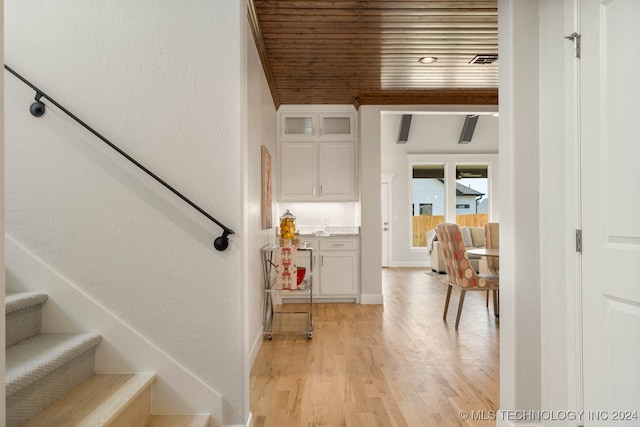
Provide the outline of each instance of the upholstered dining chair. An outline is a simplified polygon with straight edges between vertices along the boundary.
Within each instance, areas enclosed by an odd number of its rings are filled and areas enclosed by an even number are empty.
[[[446,320],[453,285],[459,287],[461,291],[460,295],[455,327],[457,329],[459,324],[466,291],[493,291],[494,311],[497,318],[499,315],[499,302],[498,304],[499,279],[497,275],[489,274],[478,274],[471,266],[460,228],[457,224],[447,223],[437,225],[437,230],[438,238],[441,242],[448,276],[448,287],[444,310],[443,319]]]
[[[485,247],[489,249],[499,249],[499,223],[486,223],[484,227],[485,237]],[[490,274],[499,275],[499,257],[482,257],[480,264],[479,262],[480,268],[479,272],[482,274]],[[489,298],[489,292],[487,292],[486,305],[488,308]]]

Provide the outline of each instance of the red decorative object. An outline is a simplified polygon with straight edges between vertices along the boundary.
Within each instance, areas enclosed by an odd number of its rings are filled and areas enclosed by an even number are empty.
[[[304,279],[306,272],[306,268],[304,267],[297,267],[297,286],[299,286],[301,284]]]

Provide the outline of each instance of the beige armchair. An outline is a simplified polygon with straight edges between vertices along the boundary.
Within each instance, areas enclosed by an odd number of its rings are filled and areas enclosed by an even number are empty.
[[[430,261],[430,268],[435,272],[442,273],[446,272],[446,268],[441,245],[441,239],[436,237],[436,230],[427,231],[427,241],[428,253]],[[467,248],[480,248],[485,247],[485,232],[484,227],[460,227]],[[469,255],[472,268],[477,272],[481,272],[480,268],[481,257],[476,255]]]

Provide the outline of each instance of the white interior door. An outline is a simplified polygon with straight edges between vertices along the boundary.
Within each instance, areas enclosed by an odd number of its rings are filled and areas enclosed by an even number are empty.
[[[389,267],[389,248],[390,222],[389,205],[390,207],[389,198],[389,183],[381,183],[381,217],[382,225],[381,223],[382,237],[382,267]]]
[[[637,272],[640,264],[640,140],[638,121],[640,114],[640,85],[638,78],[640,67],[640,0],[580,0],[581,57],[580,62],[580,121],[583,251],[582,259],[583,363],[585,426],[640,426],[640,276]],[[593,413],[587,411],[607,411]]]

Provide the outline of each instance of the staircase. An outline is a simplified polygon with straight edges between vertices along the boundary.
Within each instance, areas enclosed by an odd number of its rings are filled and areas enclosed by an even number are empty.
[[[205,427],[209,425],[209,415],[188,415],[166,416],[151,415],[152,386],[156,378],[156,374],[95,374],[95,352],[102,339],[100,335],[91,333],[73,334],[41,334],[42,306],[48,299],[47,294],[35,292],[20,292],[6,295],[6,422],[6,427],[31,426],[102,426],[125,427]]]

